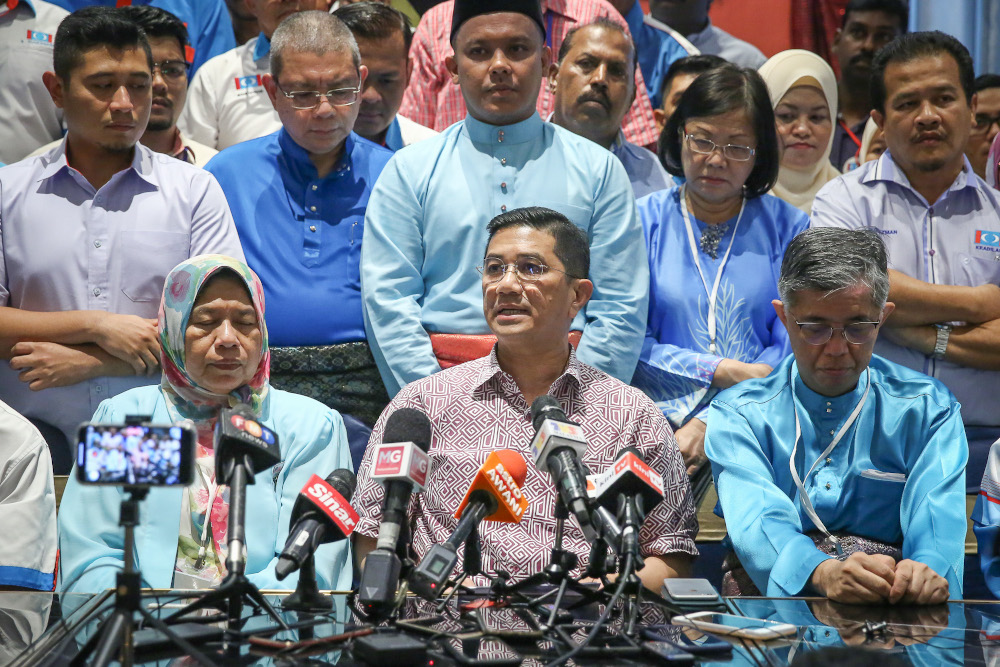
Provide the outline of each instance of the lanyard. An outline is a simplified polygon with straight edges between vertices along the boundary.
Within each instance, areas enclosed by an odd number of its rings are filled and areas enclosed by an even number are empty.
[[[818,529],[826,535],[828,540],[834,545],[839,556],[843,556],[844,552],[838,540],[832,535],[818,516],[805,489],[804,485],[796,470],[795,461],[797,446],[801,436],[801,427],[792,382],[792,372],[790,368],[789,373],[789,384],[792,391],[793,409],[795,417],[796,436],[789,462],[789,466],[793,481],[798,490],[802,505],[807,515]],[[866,368],[866,385],[864,393],[847,420],[839,430],[829,445],[812,464],[804,476],[807,480],[818,463],[829,455],[858,418],[869,394],[870,386],[870,370]]]
[[[735,242],[736,235],[745,207],[746,199],[742,199],[741,208],[733,232],[732,238],[724,256],[718,268],[713,286],[710,290],[701,268],[698,253],[698,248],[694,236],[692,224],[686,202],[686,184],[680,190],[680,202],[682,214],[685,223],[688,240],[694,263],[709,300],[708,307],[708,333],[710,341],[709,350],[710,354],[717,355],[716,336],[716,307],[718,291],[721,281],[723,271]]]
[[[856,135],[842,118],[838,118],[838,122],[842,128],[852,140],[856,146],[855,157],[860,157],[860,151],[862,142]]]

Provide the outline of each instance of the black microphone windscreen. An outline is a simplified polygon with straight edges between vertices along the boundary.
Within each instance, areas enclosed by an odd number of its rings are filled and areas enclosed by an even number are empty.
[[[556,399],[549,395],[540,395],[532,402],[531,409],[531,418],[534,429],[537,431],[544,420],[548,418],[560,421],[568,421],[564,411]]]
[[[350,501],[356,488],[356,474],[347,469],[336,469],[327,477],[326,482],[339,493],[346,501]]]
[[[401,408],[393,413],[387,418],[383,435],[383,443],[393,443],[412,442],[424,452],[429,450],[431,438],[431,425],[427,416],[421,411],[411,408]]]
[[[619,454],[619,458],[627,453],[631,453],[632,454],[641,461],[645,463],[645,459],[637,449],[633,446],[628,446]]]

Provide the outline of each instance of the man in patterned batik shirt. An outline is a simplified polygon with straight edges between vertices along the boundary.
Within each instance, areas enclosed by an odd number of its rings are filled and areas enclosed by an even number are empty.
[[[537,396],[548,394],[557,400],[570,419],[581,424],[589,445],[581,461],[594,473],[603,472],[624,448],[632,445],[664,479],[665,499],[649,512],[639,536],[645,566],[638,574],[647,586],[658,590],[665,576],[686,576],[697,551],[693,540],[697,526],[688,480],[671,430],[657,407],[641,392],[578,360],[567,339],[573,317],[586,305],[594,287],[588,276],[589,254],[587,235],[562,215],[549,209],[534,207],[505,212],[489,223],[489,240],[481,269],[485,317],[498,342],[489,356],[450,368],[404,386],[380,417],[359,471],[358,490],[353,503],[359,514],[355,546],[358,563],[374,548],[381,516],[383,489],[370,475],[372,443],[380,443],[387,417],[400,408],[416,408],[430,417],[432,437],[429,452],[432,464],[425,490],[409,505],[413,552],[419,560],[433,544],[444,542],[458,525],[454,515],[476,473],[492,451],[508,447],[523,454],[528,465],[523,489],[530,504],[519,524],[484,522],[479,529],[484,573],[505,571],[517,582],[544,569],[554,542],[556,490],[549,474],[535,469],[528,448],[534,434],[529,407]],[[577,577],[588,564],[590,547],[575,519],[567,520],[563,547],[578,556],[581,564],[572,574]],[[486,583],[484,577],[475,577],[477,585]]]

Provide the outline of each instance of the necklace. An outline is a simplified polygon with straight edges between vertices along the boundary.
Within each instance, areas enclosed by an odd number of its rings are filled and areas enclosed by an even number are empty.
[[[729,229],[728,223],[720,223],[713,225],[708,225],[701,231],[701,235],[699,243],[699,247],[702,252],[710,256],[713,260],[718,258],[718,250],[721,239],[725,236]]]

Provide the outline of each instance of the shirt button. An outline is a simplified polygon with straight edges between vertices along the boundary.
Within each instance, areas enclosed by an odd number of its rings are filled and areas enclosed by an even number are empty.
[[[828,491],[829,490],[833,487],[831,487],[831,483],[826,483],[825,487]]]
[[[502,205],[501,207],[501,211],[504,212],[506,212],[507,208],[506,205]]]
[[[835,430],[831,429],[829,432],[830,435],[834,435],[835,434]]]
[[[498,142],[502,143],[504,139],[504,132],[505,131],[502,130],[498,131]]]
[[[826,411],[828,413],[832,413],[832,408],[827,408]]]
[[[316,227],[314,226],[310,226],[309,228],[311,232],[316,232]]]
[[[100,248],[102,244],[100,240],[96,240],[94,241],[94,245],[96,248]]]
[[[831,464],[832,462],[832,458],[827,457],[826,462],[827,464]]]
[[[929,253],[931,256],[935,255],[935,250],[933,249],[932,248],[929,252]]]
[[[95,392],[98,393],[102,393],[102,387],[99,385],[95,387]]]
[[[318,185],[314,184],[311,187],[312,190],[315,191],[318,189]]]
[[[501,158],[501,163],[502,165],[506,165],[507,161],[507,159],[505,158]]]
[[[317,210],[315,205],[311,206],[310,207],[310,211],[315,212]]]
[[[502,182],[500,185],[500,186],[502,189],[506,189],[507,187],[507,186],[506,182]]]
[[[93,290],[93,291],[94,296],[98,296],[102,293],[101,292],[100,288],[96,288],[96,286]]]

